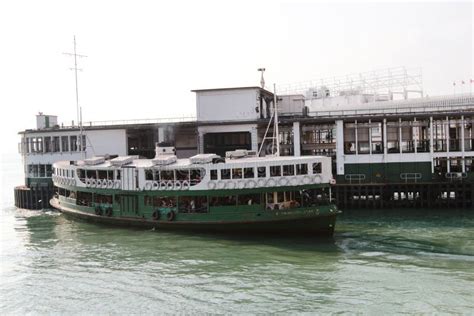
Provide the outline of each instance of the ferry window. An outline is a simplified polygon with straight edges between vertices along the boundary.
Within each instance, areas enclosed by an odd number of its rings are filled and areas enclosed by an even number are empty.
[[[235,206],[237,201],[236,196],[231,196],[233,195],[229,196],[225,196],[213,197],[211,200],[211,206]]]
[[[284,196],[284,192],[278,192],[277,195],[277,201],[279,202],[283,202],[285,201]]]
[[[107,173],[107,179],[109,180],[113,180],[113,170],[108,170]]]
[[[60,147],[59,136],[54,136],[52,140],[52,151],[54,152],[58,152],[60,151]]]
[[[232,169],[232,178],[235,179],[241,179],[242,177],[242,169],[240,168],[236,168]]]
[[[283,168],[283,175],[286,176],[290,176],[294,175],[294,165],[284,165]]]
[[[306,164],[297,164],[296,167],[296,174],[299,175],[304,175],[308,174],[308,165]]]
[[[84,181],[85,177],[85,171],[82,169],[78,169],[78,176],[81,181]]]
[[[44,152],[50,152],[52,151],[51,138],[52,137],[44,137]]]
[[[153,197],[148,195],[145,195],[144,198],[144,205],[147,206],[153,206]]]
[[[260,194],[249,194],[245,195],[239,195],[238,198],[238,204],[241,205],[249,205],[260,204]]]
[[[167,180],[165,181],[174,180],[174,174],[173,170],[163,170],[165,171],[161,171],[160,176],[161,180]]]
[[[218,178],[217,170],[211,170],[210,176],[211,180],[217,180]]]
[[[159,175],[160,171],[159,170],[155,170],[154,172],[153,170],[153,180],[158,181],[159,181],[160,177],[159,179]]]
[[[222,169],[221,172],[221,179],[230,179],[230,169]]]
[[[94,203],[99,204],[112,204],[112,195],[94,194]]]
[[[257,169],[258,177],[261,178],[265,178],[266,176],[266,167],[258,167]]]
[[[187,169],[180,169],[176,170],[176,180],[183,181],[189,181],[190,179],[190,171]]]
[[[180,213],[204,213],[208,212],[208,203],[207,196],[180,196],[178,199],[178,209]]]
[[[77,136],[70,136],[70,150],[73,151],[77,151],[78,146],[77,145]]]
[[[116,179],[119,180],[121,179],[121,172],[122,171],[118,170],[116,172]]]
[[[313,163],[313,174],[318,174],[322,172],[322,167],[321,162],[317,162],[319,163]]]
[[[173,208],[177,206],[177,202],[176,197],[160,196],[157,196],[153,197],[153,205],[154,207],[167,208]]]
[[[87,178],[96,179],[97,177],[96,170],[86,170],[86,176]]]
[[[254,168],[244,168],[244,178],[254,178]]]
[[[194,185],[200,183],[205,174],[205,173],[204,169],[193,169],[189,170],[190,175],[190,179],[191,185]]]
[[[270,176],[272,177],[281,176],[281,166],[270,166]]]
[[[274,203],[274,196],[273,192],[270,192],[266,194],[266,197],[267,203]]]
[[[61,136],[61,142],[62,152],[66,152],[69,151],[69,147],[68,136]]]
[[[107,179],[107,171],[103,170],[99,170],[98,173],[98,178],[101,179]]]
[[[78,205],[87,206],[92,206],[92,204],[93,198],[92,193],[78,191],[77,194],[76,204]]]
[[[153,179],[153,171],[150,169],[145,169],[145,180],[152,181]]]

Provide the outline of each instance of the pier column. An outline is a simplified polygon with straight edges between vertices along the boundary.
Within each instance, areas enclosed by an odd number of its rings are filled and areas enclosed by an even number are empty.
[[[465,172],[465,136],[464,123],[465,125],[464,119],[464,115],[462,115],[461,118],[461,147],[462,165],[462,172]]]
[[[449,173],[451,172],[450,167],[450,146],[449,141],[450,143],[449,132],[449,118],[450,117],[446,116],[446,122],[444,126],[445,132],[446,149],[447,167],[447,173]]]
[[[336,125],[336,171],[337,175],[344,175],[344,142],[344,127],[343,120],[337,120],[335,121]]]
[[[301,146],[300,141],[301,143],[300,128],[300,122],[293,122],[293,136],[294,156],[301,156]]]
[[[387,121],[384,117],[383,122],[383,145],[384,161],[388,160],[387,159],[387,152],[388,154],[387,145]]]
[[[431,167],[432,171],[430,172],[434,173],[434,165],[433,161],[434,147],[434,140],[433,123],[433,118],[431,115],[430,120],[430,151],[431,163]]]

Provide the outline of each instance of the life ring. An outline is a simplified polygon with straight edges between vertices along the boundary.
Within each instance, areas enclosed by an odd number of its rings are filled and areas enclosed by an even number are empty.
[[[181,186],[182,190],[188,190],[190,186],[190,183],[189,182],[185,180],[185,181],[182,182]]]
[[[175,218],[175,212],[173,211],[171,211],[167,213],[167,220],[169,221],[173,221]]]
[[[234,182],[229,182],[227,183],[225,188],[228,189],[235,189],[236,185]]]
[[[315,184],[320,184],[322,181],[322,177],[320,175],[316,175],[314,178],[314,180],[313,180]]]
[[[274,187],[276,185],[276,181],[273,179],[268,179],[266,183],[266,186],[269,187]]]
[[[216,182],[212,181],[209,181],[207,187],[208,185],[208,188],[212,190],[216,188]]]
[[[293,185],[293,186],[298,185],[299,180],[298,179],[295,175],[294,177],[291,177],[291,179],[289,181],[290,184]]]
[[[333,178],[330,180],[330,184],[335,185],[336,184],[336,180]]]
[[[265,187],[265,185],[266,181],[264,179],[260,179],[257,181],[258,187]]]
[[[254,180],[250,180],[246,182],[246,187],[249,188],[254,188],[258,185],[257,184]]]
[[[152,215],[153,220],[158,220],[160,219],[160,215],[161,215],[159,211],[160,210],[155,210]]]
[[[99,216],[103,215],[102,214],[102,210],[100,206],[96,206],[95,209],[95,214]]]
[[[237,187],[237,188],[242,189],[244,189],[246,186],[246,182],[248,181],[244,180],[240,180],[239,182],[238,180]]]
[[[76,186],[76,180],[74,179],[72,179],[71,184],[72,186]]]
[[[173,190],[174,186],[174,185],[173,181],[169,180],[171,181],[167,181],[166,185],[166,189],[169,190]]]
[[[119,189],[121,185],[121,181],[120,180],[116,180],[114,183],[114,187],[115,189]]]
[[[160,181],[159,184],[159,189],[162,190],[166,190],[167,186],[167,183],[164,181]]]
[[[310,184],[311,182],[311,178],[308,176],[304,176],[302,180],[302,183],[305,184]]]
[[[108,217],[111,217],[113,212],[113,211],[112,207],[108,207],[105,211],[105,215]]]
[[[281,186],[287,186],[289,181],[288,180],[287,178],[283,177],[278,180],[278,184]]]
[[[220,189],[224,189],[226,185],[226,182],[222,180],[220,180],[217,184],[217,188]]]
[[[181,190],[182,188],[182,182],[180,181],[175,181],[174,188],[176,190]]]
[[[109,188],[113,188],[114,187],[114,183],[113,180],[108,180],[107,183],[107,187]]]
[[[151,190],[153,187],[153,183],[148,181],[145,183],[145,190]]]

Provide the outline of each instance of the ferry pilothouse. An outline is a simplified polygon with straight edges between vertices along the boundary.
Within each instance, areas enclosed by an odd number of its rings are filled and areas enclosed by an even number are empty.
[[[59,192],[50,202],[53,207],[70,216],[102,223],[151,227],[158,229],[176,229],[230,232],[324,235],[333,234],[338,209],[331,202],[331,159],[327,157],[312,156],[306,157],[257,157],[255,153],[244,150],[229,151],[225,158],[212,154],[199,154],[187,159],[177,159],[174,148],[157,146],[155,159],[140,159],[136,156],[97,157],[76,161],[54,162],[52,179]]]

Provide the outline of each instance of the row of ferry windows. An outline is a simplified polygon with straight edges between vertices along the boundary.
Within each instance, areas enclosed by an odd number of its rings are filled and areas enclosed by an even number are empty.
[[[255,178],[267,178],[267,168],[263,166],[256,168],[256,174],[255,172],[255,168],[250,167],[248,168],[238,168],[226,169],[216,170],[214,169],[210,171],[210,176],[211,180],[217,180],[220,173],[220,180],[235,179],[239,179],[246,178],[244,179]],[[291,176],[298,175],[308,175],[308,164],[297,164],[295,165],[271,166],[268,169],[270,177]],[[320,162],[316,163],[313,163],[313,174],[318,174],[322,172],[322,166]]]
[[[75,172],[74,170],[70,170],[66,169],[57,168],[53,170],[53,173],[58,176],[69,178],[74,178]]]
[[[23,144],[24,148],[23,152],[28,153],[38,153],[61,152],[71,152],[80,151],[80,144],[79,142],[80,136],[62,136],[30,137],[25,138]],[[82,151],[85,151],[86,147],[86,136],[82,134]]]

